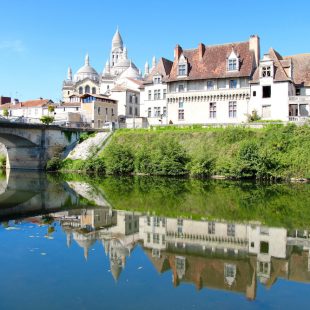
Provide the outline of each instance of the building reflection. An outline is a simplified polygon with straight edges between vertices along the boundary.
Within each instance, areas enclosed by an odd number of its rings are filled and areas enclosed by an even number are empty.
[[[117,281],[126,265],[126,260],[139,243],[159,274],[171,270],[173,286],[178,286],[184,283],[192,283],[199,290],[205,287],[242,293],[250,300],[256,299],[257,280],[267,287],[271,287],[278,278],[301,282],[310,282],[310,232],[306,230],[288,230],[284,228],[269,227],[263,226],[258,223],[236,223],[221,221],[196,220],[179,218],[169,218],[137,214],[133,212],[112,210],[111,208],[105,207],[100,209],[72,211],[55,214],[67,236],[67,245],[70,246],[73,240],[82,248],[86,260],[90,249],[96,241],[101,242],[110,262],[110,268],[113,278]]]

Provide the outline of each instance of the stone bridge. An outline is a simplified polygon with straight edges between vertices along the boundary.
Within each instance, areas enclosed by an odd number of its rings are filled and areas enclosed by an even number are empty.
[[[14,169],[37,170],[44,170],[47,160],[73,147],[79,139],[80,133],[86,131],[96,131],[92,129],[67,128],[51,125],[32,124],[10,123],[0,122],[0,143],[4,144],[7,150],[7,169]]]

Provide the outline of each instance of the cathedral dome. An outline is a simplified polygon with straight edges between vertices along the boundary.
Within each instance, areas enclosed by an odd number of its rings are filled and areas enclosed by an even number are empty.
[[[138,69],[131,64],[131,61],[129,65],[129,66],[120,76],[120,78],[128,78],[139,79],[140,77]]]
[[[99,76],[95,69],[89,64],[89,57],[90,56],[86,55],[84,64],[77,72],[74,77],[74,80],[77,81],[82,80],[86,78],[97,81],[99,80]]]

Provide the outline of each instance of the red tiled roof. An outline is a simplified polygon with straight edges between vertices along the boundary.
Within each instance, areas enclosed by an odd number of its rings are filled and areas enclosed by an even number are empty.
[[[291,79],[286,73],[284,68],[286,68],[290,65],[287,61],[283,60],[282,56],[276,51],[272,48],[270,48],[268,54],[271,60],[273,60],[274,66],[274,81],[276,82],[291,81]],[[251,83],[258,83],[259,81],[259,68],[256,68],[256,70],[253,76],[253,81],[252,79]]]
[[[292,64],[292,76],[294,83],[295,83],[299,85],[310,86],[310,54],[296,54],[298,55],[286,56],[283,58],[286,60],[290,60]]]
[[[249,43],[247,40],[246,42],[223,44],[224,45],[206,46],[200,44],[197,49],[183,50],[179,47],[178,48],[177,54],[183,54],[187,60],[188,64],[188,76],[184,78],[178,78],[178,63],[179,59],[177,57],[174,61],[168,81],[182,80],[213,79],[221,78],[244,77],[251,77],[255,67],[254,56],[254,52],[249,49]],[[227,71],[227,58],[233,50],[240,60],[239,70],[235,72],[231,71]]]
[[[49,99],[35,99],[37,100],[32,100],[21,102],[15,104],[9,103],[2,105],[1,105],[0,109],[16,109],[23,108],[42,107],[47,106],[54,103],[53,102],[53,101]]]
[[[173,62],[169,60],[162,57],[161,57],[156,65],[147,77],[146,82],[145,80],[144,84],[148,84],[153,82],[153,77],[158,74],[162,76],[163,77],[163,81],[167,81],[166,80],[169,75],[170,74],[173,63]]]

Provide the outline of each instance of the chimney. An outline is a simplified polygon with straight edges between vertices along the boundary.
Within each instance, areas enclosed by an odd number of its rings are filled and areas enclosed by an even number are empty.
[[[178,60],[183,51],[181,47],[182,46],[180,46],[177,44],[174,51],[174,59]]]
[[[255,60],[254,59],[256,67],[258,67],[260,59],[260,39],[258,35],[251,35],[249,41],[249,49],[254,52]]]
[[[198,46],[199,58],[199,60],[202,60],[205,50],[205,45],[202,43],[201,42]]]

